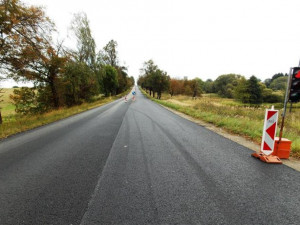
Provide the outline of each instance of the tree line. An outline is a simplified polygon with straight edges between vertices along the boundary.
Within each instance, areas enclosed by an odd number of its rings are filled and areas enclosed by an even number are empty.
[[[43,8],[39,7],[26,5],[19,0],[0,0],[0,74],[5,76],[0,78],[11,78],[18,82],[21,81],[29,81],[34,84],[34,88],[23,88],[14,90],[14,95],[11,97],[16,106],[16,111],[24,114],[40,112],[44,112],[61,107],[77,105],[87,101],[91,101],[100,94],[107,96],[119,94],[134,85],[134,78],[127,75],[127,68],[120,65],[118,58],[117,46],[117,42],[113,40],[109,41],[98,53],[96,49],[96,44],[92,34],[86,13],[76,13],[71,23],[71,30],[73,35],[76,39],[76,49],[70,49],[64,46],[63,42],[53,41],[53,35],[55,32],[55,24],[47,17]]]
[[[158,68],[151,59],[150,61],[145,62],[138,80],[138,85],[147,91],[150,95],[152,94],[154,98],[157,92],[156,98],[160,99],[162,91],[167,92],[172,96],[177,95],[186,95],[194,98],[199,97],[204,93],[213,93],[217,94],[221,97],[228,98],[232,98],[248,104],[260,104],[264,102],[271,103],[282,102],[283,100],[288,75],[281,73],[275,74],[272,78],[267,79],[263,82],[253,75],[248,79],[241,75],[233,74],[227,74],[221,75],[215,80],[208,79],[204,81],[199,78],[195,78],[190,80],[186,77],[182,79],[178,78],[172,78]]]

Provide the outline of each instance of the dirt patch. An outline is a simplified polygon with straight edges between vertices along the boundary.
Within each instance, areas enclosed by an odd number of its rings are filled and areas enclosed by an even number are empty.
[[[229,133],[223,129],[215,126],[211,124],[192,117],[167,107],[163,106],[163,107],[172,112],[182,117],[200,125],[203,126],[208,129],[233,141],[250,149],[254,151],[259,152],[260,148],[260,145],[245,138],[241,136],[235,135]],[[296,158],[291,157],[288,159],[282,159],[283,164],[284,164],[298,171],[300,171],[300,160]],[[172,101],[177,104],[183,105],[184,103],[174,100]]]

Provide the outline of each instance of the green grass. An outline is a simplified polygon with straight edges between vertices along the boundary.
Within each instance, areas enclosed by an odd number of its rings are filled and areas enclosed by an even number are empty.
[[[266,109],[271,107],[272,104],[264,104],[258,107],[246,105],[232,99],[221,98],[215,95],[203,95],[201,98],[193,99],[187,96],[173,96],[172,99],[169,95],[164,94],[161,100],[150,98],[154,101],[165,106],[199,119],[223,128],[231,133],[241,135],[259,144],[261,140],[264,118]],[[300,158],[300,113],[299,104],[296,104],[297,109],[293,109],[294,113],[287,113],[284,130],[283,137],[290,139],[292,142],[292,155]],[[280,110],[280,116],[282,112],[282,104],[278,104],[274,107]],[[281,122],[281,117],[279,117],[279,125],[277,133],[279,133]]]
[[[37,127],[51,123],[56,121],[82,112],[105,104],[113,101],[125,95],[125,92],[114,97],[101,98],[91,103],[84,103],[80,105],[67,108],[62,108],[43,114],[39,115],[21,116],[17,114],[13,113],[9,114],[7,112],[15,109],[9,104],[5,104],[7,105],[2,108],[6,107],[6,113],[3,113],[3,124],[0,125],[0,138],[5,138],[11,135]]]

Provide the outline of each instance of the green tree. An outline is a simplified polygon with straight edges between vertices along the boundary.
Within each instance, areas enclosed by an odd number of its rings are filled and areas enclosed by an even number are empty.
[[[41,49],[29,48],[25,51],[27,52],[23,54],[24,57],[18,59],[13,66],[12,73],[10,75],[13,79],[17,81],[22,80],[33,81],[36,87],[48,85],[51,91],[49,97],[52,107],[58,108],[60,104],[60,100],[58,91],[61,77],[62,71],[67,60],[67,57],[61,54],[63,49],[59,45],[55,50],[50,43],[45,42]]]
[[[213,93],[213,81],[210,79],[208,79],[204,82],[203,87],[203,91],[206,93]]]
[[[154,64],[153,60],[149,60],[145,62],[144,61],[143,67],[144,68],[140,69],[142,75],[140,77],[138,83],[140,85],[150,92],[150,96],[152,92],[153,97],[155,97],[155,93],[157,92],[157,98],[161,99],[161,95],[163,91],[165,91],[169,90],[170,81],[170,77],[167,74],[167,73],[159,69],[157,65]]]
[[[286,76],[282,76],[278,77],[271,82],[269,87],[273,90],[278,90],[285,91],[286,89],[288,77]]]
[[[154,86],[155,86],[153,74],[154,74],[157,69],[158,71],[158,66],[154,64],[153,60],[149,60],[143,63],[143,67],[140,69],[140,73],[143,74],[139,77],[142,79],[142,83],[140,82],[139,82],[141,86],[147,90],[148,90],[150,95],[153,94],[153,97],[155,97]]]
[[[80,104],[84,101],[90,101],[94,95],[99,94],[99,86],[96,75],[92,69],[84,62],[69,62],[65,68],[63,80],[65,89],[64,88],[65,101],[68,106],[77,105],[75,104]]]
[[[257,78],[255,76],[251,76],[249,80],[247,80],[244,78],[243,78],[239,81],[237,86],[235,89],[235,98],[239,99],[240,100],[244,103],[257,104],[261,104],[263,99],[262,90],[262,89]]]
[[[275,92],[271,89],[265,87],[264,89],[263,87],[262,94],[263,102],[272,103],[284,102],[283,101],[283,94],[281,93]]]
[[[77,51],[75,55],[77,59],[77,61],[81,62],[85,62],[90,68],[94,68],[95,67],[96,57],[96,45],[89,25],[89,21],[86,14],[84,13],[76,13],[78,14],[74,14],[74,17],[71,23],[71,28],[73,31],[75,35],[77,42]]]
[[[248,83],[245,77],[242,77],[239,81],[237,86],[236,87],[234,91],[234,98],[239,100],[243,102],[244,103],[249,103],[250,95],[248,87]]]
[[[268,78],[269,79],[265,79],[264,84],[265,84],[267,88],[269,88],[272,81],[272,79]]]
[[[259,84],[259,83],[258,79],[254,76],[251,76],[249,80],[248,81],[248,85],[250,97],[249,102],[251,104],[261,104],[263,99],[262,98],[262,90]]]
[[[118,86],[118,75],[117,71],[113,66],[109,65],[105,65],[102,70],[102,81],[103,87],[102,87],[105,94],[105,96],[114,95],[116,94],[116,90]]]
[[[15,89],[13,92],[15,94],[11,95],[10,94],[10,99],[13,100],[14,104],[16,108],[15,109],[16,112],[25,115],[25,114],[34,113],[36,110],[37,106],[37,102],[36,98],[35,89],[33,88],[23,87],[19,89]]]
[[[104,52],[102,54],[103,60],[105,63],[106,64],[110,65],[114,67],[118,66],[118,56],[117,47],[118,45],[116,41],[112,40],[110,40],[107,45],[103,48]]]
[[[196,96],[201,96],[201,95],[203,92],[203,87],[204,83],[200,78],[196,78],[192,80],[191,81],[190,85],[193,93],[193,98],[198,97]]]
[[[234,94],[234,90],[242,76],[241,75],[231,74],[225,74],[227,75],[222,75],[217,78],[214,83],[214,89],[218,95],[219,95],[222,97],[233,98]]]
[[[169,88],[170,78],[167,74],[167,73],[163,71],[158,69],[159,70],[154,71],[152,75],[153,83],[153,91],[157,93],[157,99],[161,99],[161,96],[162,92],[167,91]]]

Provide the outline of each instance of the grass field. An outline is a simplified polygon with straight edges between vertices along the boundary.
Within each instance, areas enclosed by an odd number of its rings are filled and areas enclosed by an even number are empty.
[[[47,124],[79,113],[102,105],[113,101],[125,95],[125,92],[116,96],[110,97],[105,97],[107,98],[102,97],[95,101],[91,103],[84,103],[80,105],[67,108],[62,108],[43,114],[39,115],[21,116],[15,113],[14,109],[15,109],[14,105],[10,102],[9,95],[13,93],[13,89],[4,89],[5,93],[3,94],[3,98],[4,101],[0,103],[1,110],[3,118],[3,124],[0,125],[0,138],[4,138],[17,133],[24,131]]]
[[[186,96],[174,96],[171,98],[169,94],[164,94],[160,100],[154,99],[153,100],[163,105],[184,113],[191,116],[213,124],[219,127],[221,127],[232,133],[241,135],[259,144],[261,140],[264,118],[266,109],[271,107],[272,104],[264,104],[258,107],[255,107],[243,104],[232,99],[221,98],[213,94],[204,95],[201,97],[196,99]],[[287,113],[284,130],[283,137],[290,139],[292,142],[292,155],[296,157],[300,157],[300,105],[296,104],[297,109],[293,109],[293,113]],[[280,109],[280,116],[282,111],[282,104],[275,104],[275,109]],[[279,126],[277,132],[279,132],[281,121],[281,115],[278,122]]]
[[[3,97],[1,98],[3,101],[4,102],[0,102],[0,105],[2,116],[7,116],[16,114],[15,113],[15,108],[13,104],[12,104],[10,99],[9,98],[10,95],[13,94],[13,88],[4,88],[3,91],[5,93],[2,93]]]

